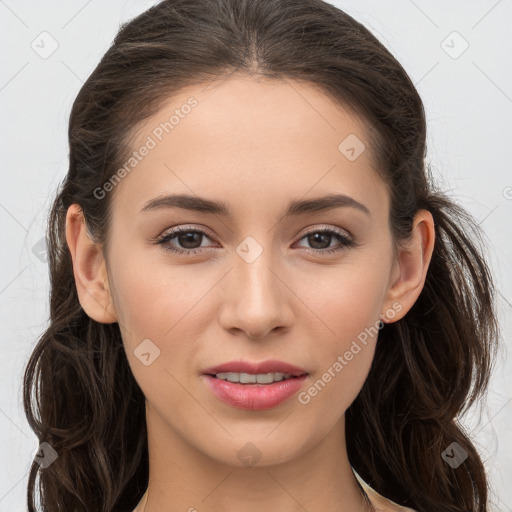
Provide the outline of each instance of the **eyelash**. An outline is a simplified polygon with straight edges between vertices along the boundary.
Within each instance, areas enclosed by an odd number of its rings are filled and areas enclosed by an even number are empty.
[[[182,255],[189,255],[204,252],[204,248],[188,249],[178,249],[169,245],[164,245],[181,233],[190,233],[201,234],[211,239],[215,238],[207,232],[200,229],[187,227],[181,227],[172,230],[160,237],[154,239],[154,243],[161,245],[166,252],[170,252]],[[309,235],[318,233],[334,235],[341,243],[340,247],[329,249],[311,249],[305,248],[307,252],[317,255],[323,255],[335,253],[345,249],[354,247],[358,245],[353,239],[348,237],[340,230],[332,228],[327,228],[323,229],[315,229],[307,232],[297,241],[300,241]]]

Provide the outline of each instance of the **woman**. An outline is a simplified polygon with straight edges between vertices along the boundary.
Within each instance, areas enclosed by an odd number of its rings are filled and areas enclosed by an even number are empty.
[[[342,11],[320,0],[165,0],[125,25],[75,99],[69,124],[70,168],[50,212],[48,240],[51,278],[51,324],[38,343],[26,369],[24,402],[30,425],[55,456],[45,464],[33,464],[28,487],[28,510],[34,511],[35,477],[40,475],[41,501],[46,510],[106,511],[337,510],[487,511],[487,484],[481,457],[456,420],[486,390],[497,339],[493,281],[481,248],[481,234],[471,216],[435,187],[424,161],[426,126],[422,101],[402,66],[362,25]],[[34,386],[40,399],[32,403]]]

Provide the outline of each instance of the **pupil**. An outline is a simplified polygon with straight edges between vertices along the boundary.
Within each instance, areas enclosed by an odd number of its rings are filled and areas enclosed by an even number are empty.
[[[326,248],[324,247],[315,247],[315,243],[319,243],[319,238],[323,237],[329,239],[329,243],[327,243],[327,246],[329,246],[331,236],[329,234],[323,233],[316,233],[309,235],[309,242],[312,246],[314,248]],[[321,246],[321,241],[320,244]]]
[[[179,236],[180,242],[184,248],[197,248],[193,246],[193,244],[198,242],[198,238],[202,235],[199,233],[191,233],[193,232],[185,234]],[[192,246],[186,245],[192,242]],[[192,237],[192,240],[189,239]],[[184,242],[182,241],[185,240]]]

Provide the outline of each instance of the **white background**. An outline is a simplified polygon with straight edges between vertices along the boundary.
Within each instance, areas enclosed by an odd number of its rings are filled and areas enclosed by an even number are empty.
[[[0,512],[25,511],[26,484],[31,455],[37,446],[37,440],[27,424],[22,407],[21,378],[24,367],[38,336],[48,324],[48,287],[47,266],[37,248],[42,237],[51,196],[68,169],[67,120],[76,94],[114,38],[120,24],[153,5],[155,1],[115,0],[49,0],[42,2],[23,0],[0,0],[0,34],[2,46],[0,74],[1,141],[0,198],[1,250],[0,255],[0,366],[1,372],[0,403]],[[475,439],[494,486],[492,511],[512,511],[512,384],[512,367],[509,359],[512,307],[512,222],[512,168],[509,152],[512,140],[512,0],[392,0],[341,0],[332,2],[366,25],[392,52],[408,72],[424,100],[428,122],[428,157],[434,166],[440,184],[475,216],[488,238],[488,252],[499,290],[498,302],[503,342],[486,402],[464,420],[468,431]],[[45,30],[58,42],[58,49],[45,60],[30,47]],[[443,46],[449,44],[456,53],[464,44],[455,31],[470,45],[458,58],[451,58]]]

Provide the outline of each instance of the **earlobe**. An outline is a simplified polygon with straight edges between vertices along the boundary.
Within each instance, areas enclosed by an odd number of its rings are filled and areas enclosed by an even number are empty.
[[[435,234],[433,217],[429,211],[421,209],[417,212],[414,219],[411,238],[398,251],[398,258],[395,264],[397,270],[390,280],[389,287],[385,303],[386,307],[393,309],[393,314],[389,316],[384,312],[381,318],[384,323],[392,323],[404,317],[414,304],[422,291],[431,259],[435,242]],[[401,307],[397,308],[398,303]]]
[[[92,240],[88,232],[82,210],[78,204],[73,204],[68,209],[66,217],[66,239],[72,260],[74,277],[80,304],[88,316],[99,323],[113,323],[117,321],[108,284],[106,265],[100,246]]]

